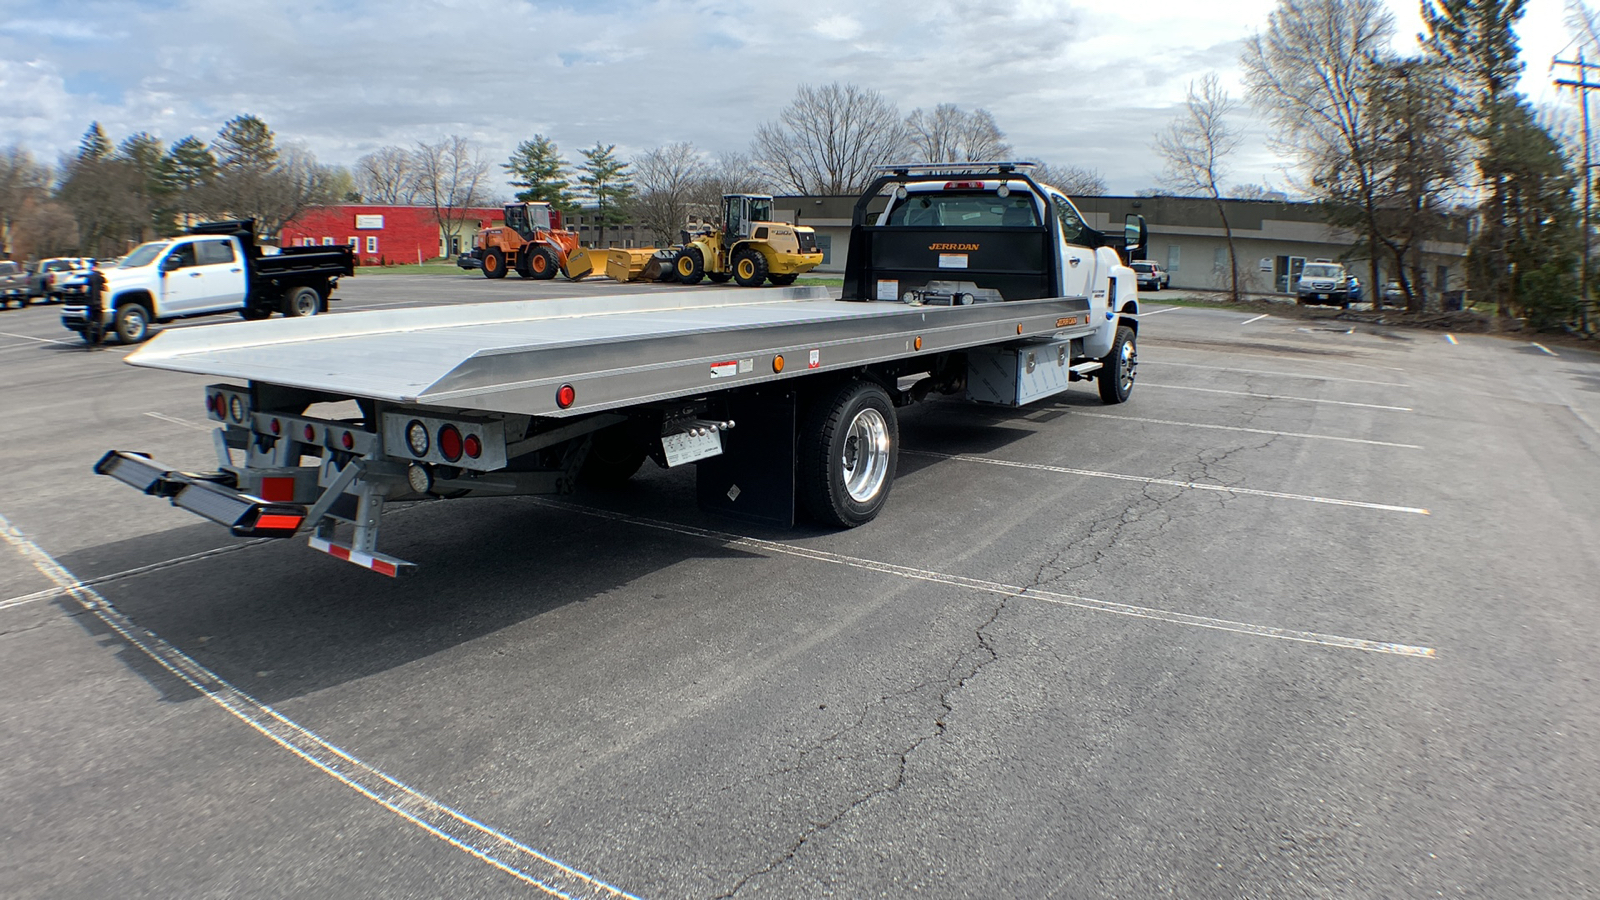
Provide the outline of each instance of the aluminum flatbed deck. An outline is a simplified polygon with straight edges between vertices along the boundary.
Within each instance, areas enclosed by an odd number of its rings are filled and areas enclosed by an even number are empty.
[[[721,288],[353,313],[176,330],[164,333],[127,358],[134,365],[308,389],[340,396],[486,412],[565,417],[895,359],[1029,338],[1074,338],[1093,331],[1086,298],[1058,298],[948,306],[913,306],[897,302],[843,302],[829,299],[824,288]],[[577,400],[565,409],[557,405],[557,391],[562,385],[572,385]]]

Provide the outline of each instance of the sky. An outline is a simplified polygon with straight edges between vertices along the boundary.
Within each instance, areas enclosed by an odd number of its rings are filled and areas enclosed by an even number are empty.
[[[1232,0],[1227,4],[1154,0],[1125,4],[1086,0],[926,0],[917,4],[840,0],[777,3],[754,0],[592,0],[583,4],[498,0],[307,0],[243,3],[208,0],[0,0],[0,147],[20,144],[48,163],[73,150],[91,121],[99,121],[113,141],[147,130],[169,144],[191,133],[209,142],[223,122],[244,112],[264,118],[281,140],[302,143],[323,163],[346,164],[383,145],[406,146],[456,133],[476,140],[493,163],[502,163],[517,143],[538,133],[553,138],[570,160],[597,143],[614,144],[622,157],[683,140],[710,154],[747,150],[757,125],[775,119],[802,84],[850,83],[878,91],[905,113],[943,103],[990,111],[1019,156],[1097,170],[1116,194],[1157,186],[1162,166],[1152,139],[1175,116],[1190,82],[1214,71],[1235,99],[1244,96],[1238,60],[1243,40],[1265,26],[1272,0]],[[1526,66],[1521,88],[1537,105],[1575,107],[1573,98],[1551,86],[1551,56],[1572,52],[1564,0],[1530,0],[1518,30]],[[1230,181],[1293,190],[1292,163],[1273,153],[1266,125],[1245,105],[1234,121],[1246,139],[1232,157]],[[1389,1],[1397,22],[1396,50],[1414,50],[1421,23],[1416,3]]]

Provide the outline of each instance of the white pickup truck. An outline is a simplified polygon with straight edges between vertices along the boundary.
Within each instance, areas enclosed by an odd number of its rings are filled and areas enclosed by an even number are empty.
[[[272,255],[262,253],[254,241],[254,224],[250,219],[197,225],[184,236],[143,244],[131,251],[116,267],[98,270],[104,285],[63,306],[62,325],[95,344],[112,330],[123,344],[135,344],[147,338],[151,324],[234,311],[249,320],[264,319],[279,311],[286,317],[312,316],[324,310],[339,277],[354,275],[354,252],[347,246],[289,248]]]

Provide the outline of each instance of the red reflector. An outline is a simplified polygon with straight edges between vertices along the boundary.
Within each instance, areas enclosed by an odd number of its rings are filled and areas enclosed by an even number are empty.
[[[353,449],[354,443],[353,435],[348,431],[343,433],[341,440],[341,443],[344,449],[349,450]]]
[[[268,477],[262,479],[261,492],[262,499],[274,502],[292,502],[294,499],[295,479],[291,477]]]
[[[273,418],[270,423],[270,430],[275,436],[280,434],[281,426],[279,419]]]
[[[980,181],[953,181],[945,183],[944,189],[949,190],[972,189],[982,189],[984,183]]]
[[[315,427],[307,423],[304,427],[303,433],[305,442],[311,442],[315,440]]]
[[[304,517],[297,515],[275,514],[262,514],[254,524],[253,530],[296,530]]]
[[[467,456],[473,459],[480,458],[482,451],[482,441],[475,435],[468,435],[465,439],[464,444],[465,452]]]
[[[452,424],[446,424],[440,430],[438,437],[438,446],[440,454],[449,462],[455,462],[461,457],[463,450],[463,440],[460,431]]]
[[[556,399],[559,407],[565,409],[571,406],[575,401],[575,389],[569,384],[561,386],[558,390]]]

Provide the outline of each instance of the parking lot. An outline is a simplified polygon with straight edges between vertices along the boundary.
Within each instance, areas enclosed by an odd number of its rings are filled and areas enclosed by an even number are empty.
[[[0,313],[0,409],[8,426],[0,451],[0,796],[0,895],[22,897],[1249,897],[1593,897],[1600,880],[1600,354],[1518,340],[1174,306],[1147,296],[1137,385],[1127,405],[1103,407],[1090,384],[1023,411],[986,409],[946,400],[903,410],[900,471],[884,514],[856,531],[766,530],[701,513],[691,471],[647,468],[620,491],[405,506],[384,527],[385,551],[421,564],[417,575],[392,581],[288,541],[245,541],[90,471],[106,449],[138,450],[195,470],[214,466],[199,377],[125,366],[120,346],[89,352],[42,306]],[[366,274],[342,283],[335,311],[664,287]]]

